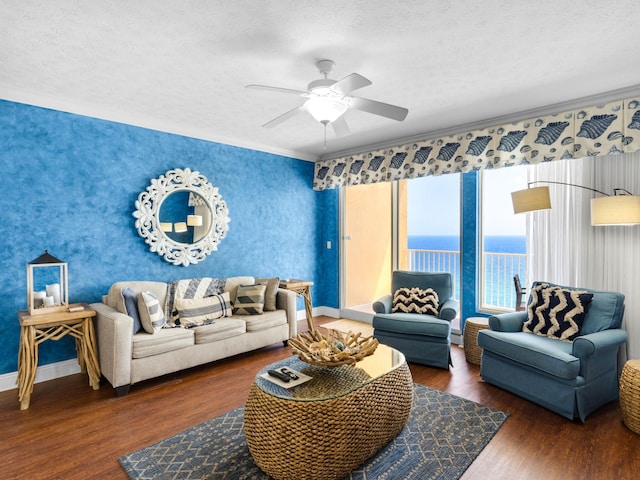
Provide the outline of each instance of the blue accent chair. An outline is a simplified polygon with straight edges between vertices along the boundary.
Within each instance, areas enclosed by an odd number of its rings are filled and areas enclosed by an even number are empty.
[[[438,293],[439,301],[439,316],[424,314],[398,312],[392,314],[393,298],[393,293],[386,295],[373,303],[373,308],[376,313],[373,318],[374,336],[381,343],[391,346],[404,354],[407,361],[448,369],[451,363],[450,350],[451,321],[459,314],[459,303],[452,298],[453,292],[453,281],[451,273],[438,273],[403,271],[393,271],[392,278],[392,292],[400,288],[412,288],[417,287],[424,290],[431,288]]]
[[[586,310],[586,315],[578,336],[571,343],[522,331],[523,324],[528,318],[528,310],[493,316],[489,318],[489,328],[478,332],[478,345],[482,348],[481,375],[483,380],[531,401],[571,420],[578,418],[583,422],[589,414],[598,408],[618,398],[618,350],[627,341],[627,332],[621,328],[624,312],[624,294],[581,289],[593,294],[593,298]],[[547,282],[535,282],[532,288],[542,283],[554,284]],[[572,287],[561,287],[565,289],[576,289]]]

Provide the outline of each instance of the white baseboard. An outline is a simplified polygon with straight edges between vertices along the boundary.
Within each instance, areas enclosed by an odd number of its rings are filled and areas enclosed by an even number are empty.
[[[339,310],[334,308],[323,306],[318,307],[314,307],[312,310],[313,316],[328,316],[334,318],[340,318]],[[296,316],[298,321],[302,320],[306,320],[306,310],[298,310]]]
[[[60,362],[45,365],[37,367],[36,375],[34,383],[38,383],[66,376],[78,373],[80,373],[80,368],[77,359],[71,359]],[[6,391],[14,389],[17,389],[18,372],[12,372],[0,375],[0,391]]]

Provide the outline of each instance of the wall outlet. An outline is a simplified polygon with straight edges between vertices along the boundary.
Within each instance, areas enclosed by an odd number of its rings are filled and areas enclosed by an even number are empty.
[[[331,241],[327,241],[326,243],[326,247],[327,249],[331,249],[332,248],[332,244]]]

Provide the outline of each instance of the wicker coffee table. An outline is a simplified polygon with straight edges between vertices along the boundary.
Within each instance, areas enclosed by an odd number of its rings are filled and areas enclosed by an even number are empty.
[[[381,343],[373,355],[363,359],[354,366],[322,367],[307,364],[294,357],[266,366],[258,374],[248,396],[244,414],[245,432],[249,449],[256,463],[265,473],[278,480],[320,479],[325,480],[342,478],[372,456],[387,443],[398,435],[404,426],[411,411],[413,388],[412,378],[403,354]],[[289,389],[283,388],[261,377],[270,369],[277,369],[285,366],[312,377],[310,381]]]

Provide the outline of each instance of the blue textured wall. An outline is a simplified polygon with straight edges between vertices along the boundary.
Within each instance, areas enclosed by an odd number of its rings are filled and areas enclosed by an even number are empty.
[[[312,191],[313,163],[299,160],[11,102],[0,101],[0,162],[3,180],[0,196],[0,222],[2,229],[0,248],[0,374],[16,371],[19,336],[17,310],[26,308],[26,264],[46,250],[69,264],[69,293],[71,302],[98,302],[113,282],[124,280],[169,280],[201,276],[255,275],[310,279],[314,284],[312,292],[315,306],[338,307],[337,191],[317,192]],[[151,180],[171,169],[185,167],[200,171],[218,188],[229,208],[231,220],[227,237],[220,243],[219,249],[201,263],[187,267],[173,266],[151,251],[137,234],[132,214],[135,200]],[[57,342],[47,341],[40,348],[40,365],[76,357],[72,338],[65,338]],[[326,240],[332,241],[334,249],[326,250]]]

